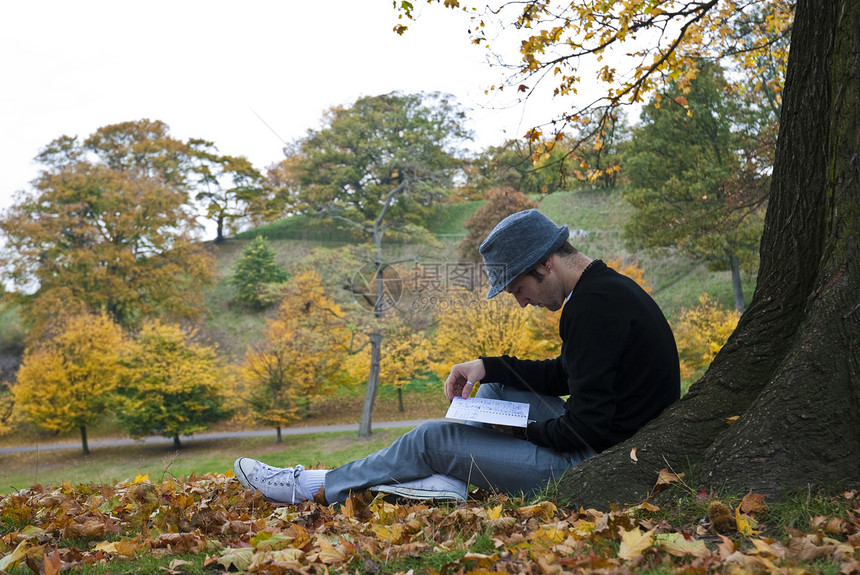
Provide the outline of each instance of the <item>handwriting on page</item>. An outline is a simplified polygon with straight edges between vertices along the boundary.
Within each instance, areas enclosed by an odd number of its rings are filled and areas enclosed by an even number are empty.
[[[529,404],[484,398],[469,398],[455,397],[452,402],[446,414],[447,418],[518,427],[526,427],[528,422]]]

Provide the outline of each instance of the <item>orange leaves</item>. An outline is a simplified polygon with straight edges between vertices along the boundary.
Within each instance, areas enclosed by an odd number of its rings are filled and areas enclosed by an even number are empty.
[[[603,512],[592,509],[571,510],[545,500],[529,504],[504,496],[489,496],[454,505],[395,504],[360,493],[341,506],[324,507],[310,501],[296,506],[274,506],[255,492],[243,490],[235,479],[220,474],[154,483],[142,478],[110,486],[65,485],[51,491],[37,486],[0,499],[0,515],[7,530],[0,540],[0,571],[10,571],[23,564],[35,573],[57,573],[96,563],[126,562],[119,571],[134,572],[137,559],[145,554],[164,558],[165,572],[181,573],[189,562],[202,562],[204,569],[244,573],[313,572],[343,572],[366,571],[399,572],[404,564],[440,565],[442,572],[484,573],[539,572],[624,572],[652,570],[668,573],[765,571],[775,573],[825,561],[846,573],[856,573],[860,539],[859,500],[844,493],[841,504],[853,507],[845,515],[813,517],[808,535],[793,529],[784,543],[762,536],[745,536],[737,517],[746,522],[766,511],[763,494],[748,494],[734,509],[715,501],[733,527],[727,536],[704,529],[697,518],[691,529],[669,524],[670,514],[648,501],[632,508]],[[86,542],[78,548],[60,547],[69,538]]]

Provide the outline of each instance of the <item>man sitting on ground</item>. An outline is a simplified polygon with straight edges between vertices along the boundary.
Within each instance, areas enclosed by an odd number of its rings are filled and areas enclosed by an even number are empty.
[[[482,382],[476,396],[528,403],[530,424],[524,428],[504,428],[447,421],[426,421],[396,440],[390,447],[331,470],[273,467],[246,457],[235,460],[234,473],[244,487],[261,491],[268,499],[289,504],[311,499],[324,503],[343,503],[350,494],[368,490],[416,498],[466,499],[466,485],[509,494],[530,494],[542,489],[578,463],[626,439],[680,397],[679,356],[671,328],[654,300],[634,281],[576,250],[569,242],[567,226],[558,226],[535,209],[513,214],[499,223],[480,246],[490,283],[488,299],[506,290],[523,307],[528,305],[561,311],[559,330],[562,342],[560,355],[554,359],[530,360],[508,356],[483,357],[453,366],[444,386],[447,398],[468,397],[473,382]]]

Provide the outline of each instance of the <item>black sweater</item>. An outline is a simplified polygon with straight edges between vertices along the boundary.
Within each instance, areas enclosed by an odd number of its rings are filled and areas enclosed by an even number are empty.
[[[599,452],[630,437],[680,396],[680,379],[678,354],[671,328],[654,300],[631,279],[609,268],[599,259],[581,276],[561,313],[559,329],[562,344],[560,357],[546,360],[524,360],[508,356],[483,358],[486,370],[485,380],[554,396],[569,395],[563,415],[555,419],[530,423],[527,430],[530,441],[563,452],[589,448]]]

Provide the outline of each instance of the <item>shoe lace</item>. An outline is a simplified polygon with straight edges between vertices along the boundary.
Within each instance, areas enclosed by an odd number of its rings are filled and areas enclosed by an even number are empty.
[[[262,471],[258,473],[259,480],[265,483],[270,483],[275,480],[283,482],[284,486],[292,488],[291,499],[295,502],[295,496],[299,483],[299,477],[305,469],[303,465],[299,464],[292,468],[275,468],[264,464]]]

